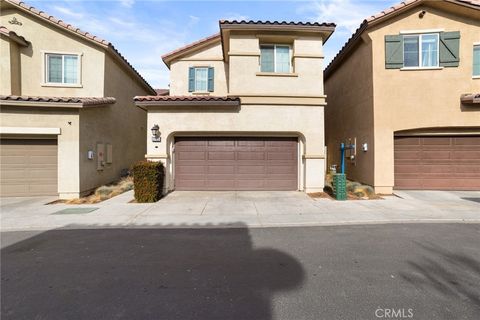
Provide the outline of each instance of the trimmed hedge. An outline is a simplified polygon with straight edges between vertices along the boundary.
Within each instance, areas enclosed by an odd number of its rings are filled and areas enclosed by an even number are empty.
[[[141,161],[133,165],[132,170],[134,181],[134,196],[136,201],[140,203],[151,202],[157,202],[162,196],[164,177],[164,168],[161,162]]]

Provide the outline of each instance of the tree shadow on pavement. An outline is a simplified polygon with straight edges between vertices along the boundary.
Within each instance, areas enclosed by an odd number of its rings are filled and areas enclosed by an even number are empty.
[[[407,261],[412,270],[400,273],[403,278],[418,288],[432,289],[437,293],[449,299],[457,299],[461,301],[469,300],[480,309],[480,257],[474,257],[464,252],[453,252],[432,243],[417,243],[425,252],[422,259],[418,261]]]
[[[47,231],[5,247],[1,251],[1,268],[2,280],[1,301],[2,319],[223,319],[272,319],[271,299],[274,294],[283,291],[293,290],[302,284],[305,276],[303,267],[295,258],[283,252],[267,248],[254,248],[247,228],[223,228],[217,229],[109,229],[57,230]]]

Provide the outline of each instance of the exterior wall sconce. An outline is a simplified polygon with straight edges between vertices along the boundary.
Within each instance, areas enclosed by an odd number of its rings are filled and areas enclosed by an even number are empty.
[[[161,142],[160,131],[159,132],[159,127],[156,123],[151,129],[152,135],[152,142]]]

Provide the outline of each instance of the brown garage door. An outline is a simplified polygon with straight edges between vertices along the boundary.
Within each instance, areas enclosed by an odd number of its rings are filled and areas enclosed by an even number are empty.
[[[175,184],[176,190],[297,190],[297,155],[297,138],[196,138],[177,138],[175,144]]]
[[[442,136],[434,137],[395,137],[395,188],[400,189],[465,190],[480,190],[480,136],[455,136],[450,137]]]
[[[57,195],[57,140],[39,139],[2,139],[0,142],[0,182],[1,180],[0,193],[1,196],[29,196],[52,195]]]

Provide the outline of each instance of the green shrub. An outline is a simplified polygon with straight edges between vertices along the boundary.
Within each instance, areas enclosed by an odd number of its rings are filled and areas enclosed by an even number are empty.
[[[164,176],[164,168],[162,162],[154,162],[142,161],[135,164],[132,168],[134,183],[134,196],[136,201],[141,203],[158,201],[162,195]]]

